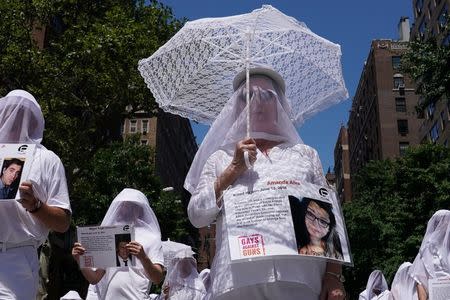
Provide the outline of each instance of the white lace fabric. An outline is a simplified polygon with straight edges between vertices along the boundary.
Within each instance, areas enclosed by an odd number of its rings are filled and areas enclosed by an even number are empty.
[[[289,117],[295,124],[299,125],[316,113],[348,97],[342,74],[340,46],[329,41],[315,34],[304,24],[268,5],[247,14],[220,18],[207,18],[189,22],[164,45],[148,58],[140,60],[138,68],[151,92],[163,110],[206,124],[211,124],[216,118],[233,92],[232,81],[235,75],[246,67],[246,58],[249,62],[249,67],[268,66],[278,72],[284,79],[287,87],[286,94],[291,110]]]

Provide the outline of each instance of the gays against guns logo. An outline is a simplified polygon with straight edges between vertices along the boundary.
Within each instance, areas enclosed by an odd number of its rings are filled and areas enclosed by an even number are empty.
[[[238,237],[241,255],[245,257],[264,256],[265,254],[264,242],[263,237],[261,234],[251,234],[253,235],[245,236],[240,236]]]

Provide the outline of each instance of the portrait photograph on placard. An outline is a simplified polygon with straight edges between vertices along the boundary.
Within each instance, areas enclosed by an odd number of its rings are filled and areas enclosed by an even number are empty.
[[[116,255],[116,263],[117,267],[127,266],[131,266],[132,260],[132,256],[129,252],[126,246],[131,240],[131,234],[127,233],[123,234],[117,234],[115,235]]]
[[[17,200],[20,198],[18,192],[19,186],[23,181],[27,181],[33,161],[33,154],[36,146],[32,144],[0,144],[0,203],[8,203],[4,200]]]
[[[321,200],[304,197],[300,199],[293,196],[289,196],[289,200],[294,228],[297,245],[298,253],[302,255],[320,256],[334,259],[343,260],[341,241],[336,228],[336,219],[332,204]]]
[[[21,157],[20,158],[16,157],[5,157],[1,165],[0,180],[0,199],[12,199],[16,198],[16,196],[21,178],[24,165],[25,159]]]
[[[135,260],[132,256],[126,246],[134,239],[134,227],[129,225],[117,225],[113,226],[77,226],[77,241],[87,250],[80,258],[80,267],[98,268],[121,267],[130,267],[135,266]]]

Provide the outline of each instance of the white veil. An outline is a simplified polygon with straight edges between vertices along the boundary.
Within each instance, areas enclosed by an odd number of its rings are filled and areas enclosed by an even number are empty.
[[[373,289],[379,289],[381,293],[388,289],[388,286],[385,278],[383,274],[380,270],[374,270],[369,276],[365,291],[363,291],[360,295],[359,299],[362,300],[369,300],[376,296],[377,296],[373,291]]]
[[[235,86],[239,86],[228,101],[217,118],[213,123],[198,150],[185,180],[184,187],[192,194],[197,186],[200,175],[207,160],[213,153],[220,149],[227,151],[232,155],[234,151],[236,143],[246,137],[247,127],[247,108],[245,102],[246,85],[245,81]],[[266,68],[264,72],[260,72],[263,68],[250,69],[250,96],[251,94],[250,107],[251,112],[258,108],[258,103],[267,101],[273,98],[277,99],[276,104],[276,121],[266,127],[255,128],[254,124],[250,118],[250,138],[257,138],[286,143],[295,144],[303,143],[290,118],[290,110],[289,103],[285,96],[282,86],[285,84],[279,84],[279,76],[270,76],[274,71]],[[269,82],[264,89],[253,83],[254,80],[264,80]],[[241,75],[240,72],[237,77]]]
[[[190,249],[184,249],[177,252],[171,262],[171,264],[168,268],[168,272],[163,286],[169,285],[169,299],[178,300],[183,300],[187,299],[194,300],[200,300],[204,299],[206,292],[202,279],[201,279],[197,270],[197,263],[194,257],[193,258],[194,252]]]
[[[134,226],[135,230],[135,240],[143,246],[146,254],[150,257],[154,257],[162,247],[161,242],[161,231],[156,216],[150,206],[147,197],[141,192],[135,189],[125,188],[115,198],[110,205],[100,226],[109,226],[130,224]],[[136,267],[139,268],[144,268],[143,267],[139,260],[136,260]]]
[[[428,288],[428,279],[433,278],[437,278],[446,276],[450,276],[450,210],[439,210],[432,216],[428,222],[427,227],[419,252],[414,261],[410,272],[411,276],[418,282],[424,285]]]
[[[410,262],[403,262],[398,269],[392,282],[391,289],[391,293],[395,300],[418,300],[417,292],[414,279],[410,276],[409,272],[412,265]]]
[[[13,90],[4,97],[0,99],[0,142],[5,143],[21,143],[40,144],[42,141],[45,124],[41,108],[33,96],[29,93],[23,90]]]

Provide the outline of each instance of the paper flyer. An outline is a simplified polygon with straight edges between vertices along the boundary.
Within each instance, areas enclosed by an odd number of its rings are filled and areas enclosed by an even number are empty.
[[[110,267],[118,267],[135,266],[135,262],[136,258],[129,254],[125,246],[125,245],[134,240],[134,228],[129,225],[121,225],[117,226],[95,226],[77,227],[77,233],[78,241],[86,250],[85,254],[80,257],[80,268],[100,268],[104,269]]]

